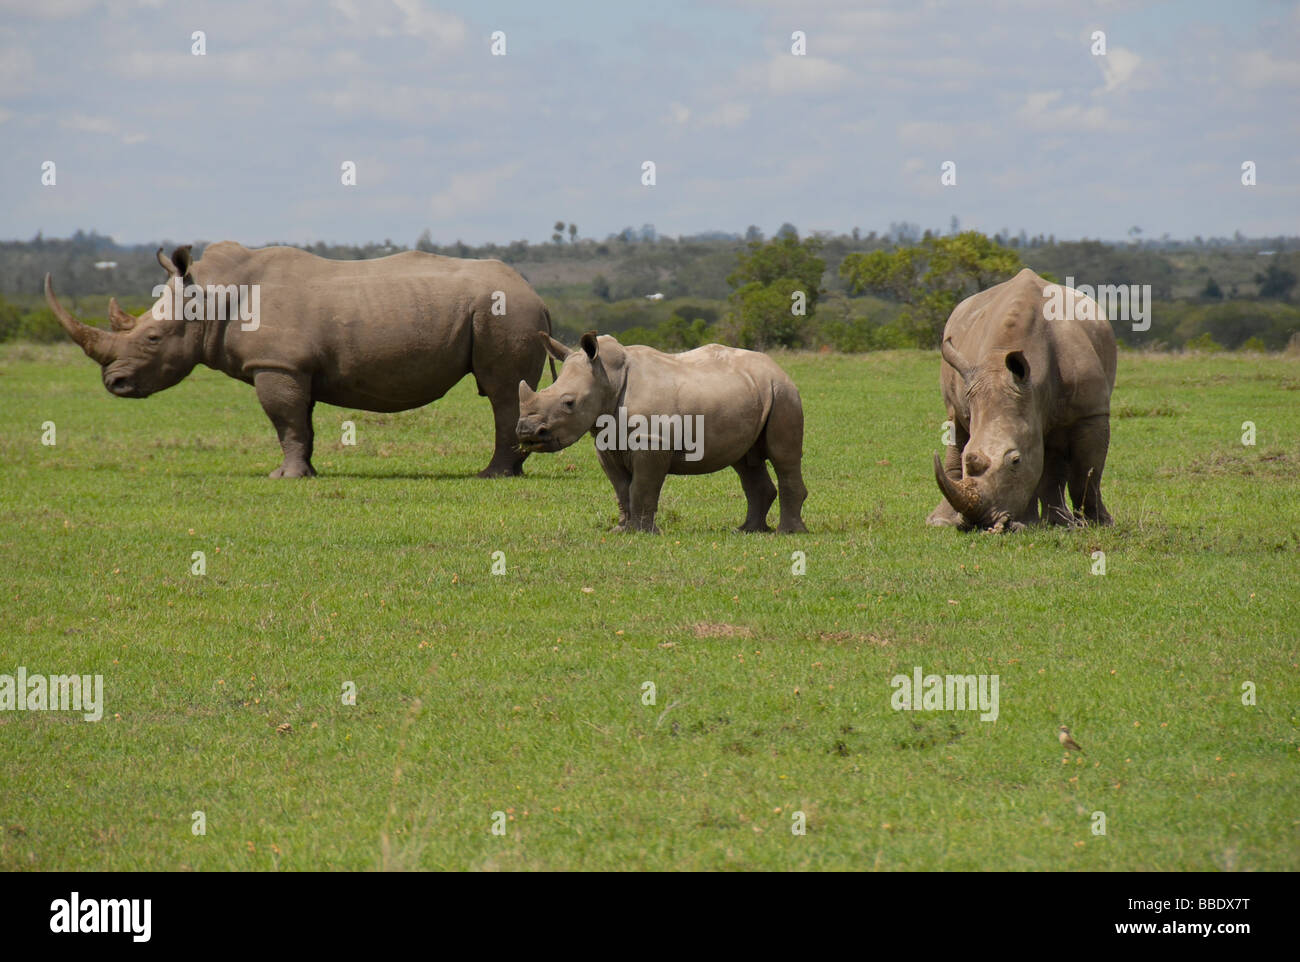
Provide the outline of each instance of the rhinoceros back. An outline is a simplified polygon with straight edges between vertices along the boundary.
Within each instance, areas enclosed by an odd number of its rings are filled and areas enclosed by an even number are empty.
[[[208,248],[192,270],[196,284],[258,285],[261,317],[255,331],[237,323],[226,323],[220,354],[226,372],[249,381],[257,370],[269,368],[311,373],[313,398],[328,403],[379,411],[405,410],[435,401],[474,368],[474,336],[517,342],[534,330],[545,329],[544,306],[520,275],[499,261],[465,260],[421,252],[405,252],[373,260],[331,261],[296,248],[276,247],[251,250],[225,241]],[[493,303],[503,304],[504,313],[493,313]]]

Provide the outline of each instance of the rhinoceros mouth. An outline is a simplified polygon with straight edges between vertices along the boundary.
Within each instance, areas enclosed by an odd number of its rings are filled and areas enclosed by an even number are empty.
[[[977,529],[993,533],[1017,532],[1025,527],[1021,522],[1014,520],[1012,513],[989,504],[984,494],[972,478],[954,480],[947,475],[939,455],[934,456],[934,469],[936,481],[945,498],[961,517],[960,530],[968,531]]]
[[[544,441],[535,439],[528,439],[520,438],[517,447],[522,451],[528,453],[553,453],[562,449],[563,445],[556,439],[552,439]]]
[[[1004,511],[993,515],[990,522],[981,529],[990,533],[1007,533],[1019,531],[1026,527],[1023,523],[1012,520],[1010,513]]]
[[[121,398],[144,398],[148,393],[140,389],[137,385],[130,381],[125,379],[116,379],[105,385],[108,391],[115,396]]]

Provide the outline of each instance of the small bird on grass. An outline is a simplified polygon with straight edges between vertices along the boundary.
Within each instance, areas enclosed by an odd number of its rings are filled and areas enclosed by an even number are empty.
[[[1060,743],[1067,751],[1070,750],[1078,751],[1081,755],[1084,753],[1083,749],[1078,745],[1072,737],[1069,728],[1064,725],[1060,725],[1058,731],[1058,739]]]

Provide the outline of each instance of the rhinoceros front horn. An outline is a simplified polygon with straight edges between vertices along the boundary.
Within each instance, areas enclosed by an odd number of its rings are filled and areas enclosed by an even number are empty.
[[[82,323],[61,306],[53,290],[51,274],[47,273],[45,277],[44,289],[47,303],[61,325],[87,355],[102,365],[106,365],[116,359],[113,335],[106,331]]]
[[[968,523],[978,526],[981,522],[985,513],[983,504],[975,488],[975,484],[970,478],[955,482],[948,475],[938,454],[934,458],[935,477],[943,495],[948,502]]]

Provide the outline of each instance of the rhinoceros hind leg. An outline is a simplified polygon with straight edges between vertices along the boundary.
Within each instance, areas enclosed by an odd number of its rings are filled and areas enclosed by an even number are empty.
[[[494,391],[489,397],[493,411],[495,434],[494,453],[487,467],[478,473],[479,478],[509,477],[523,475],[522,466],[529,453],[519,450],[516,429],[519,417],[518,380],[514,392]]]
[[[549,324],[543,318],[544,310],[533,316],[530,325],[507,317],[494,317],[485,309],[475,313],[469,365],[480,394],[488,398],[492,406],[495,430],[495,443],[493,455],[487,467],[477,474],[481,478],[519,476],[528,453],[519,449],[516,428],[519,418],[519,384],[522,379],[535,390],[542,375],[546,353],[544,346],[530,328],[546,330]]]
[[[317,474],[311,464],[314,438],[311,416],[314,403],[310,396],[310,376],[277,370],[261,370],[254,375],[254,384],[260,403],[275,427],[283,452],[282,465],[268,475],[273,478],[289,478],[312,477]]]
[[[801,510],[807,496],[807,489],[803,481],[801,468],[804,421],[800,398],[791,385],[788,390],[783,386],[777,387],[768,421],[758,443],[775,470],[779,494],[779,507],[780,515],[777,527],[778,533],[804,533],[808,531],[801,518]]]
[[[744,457],[731,466],[738,473],[747,501],[747,516],[738,530],[742,532],[768,532],[772,530],[766,520],[768,512],[777,496],[777,490],[768,473],[766,461],[755,446]]]

